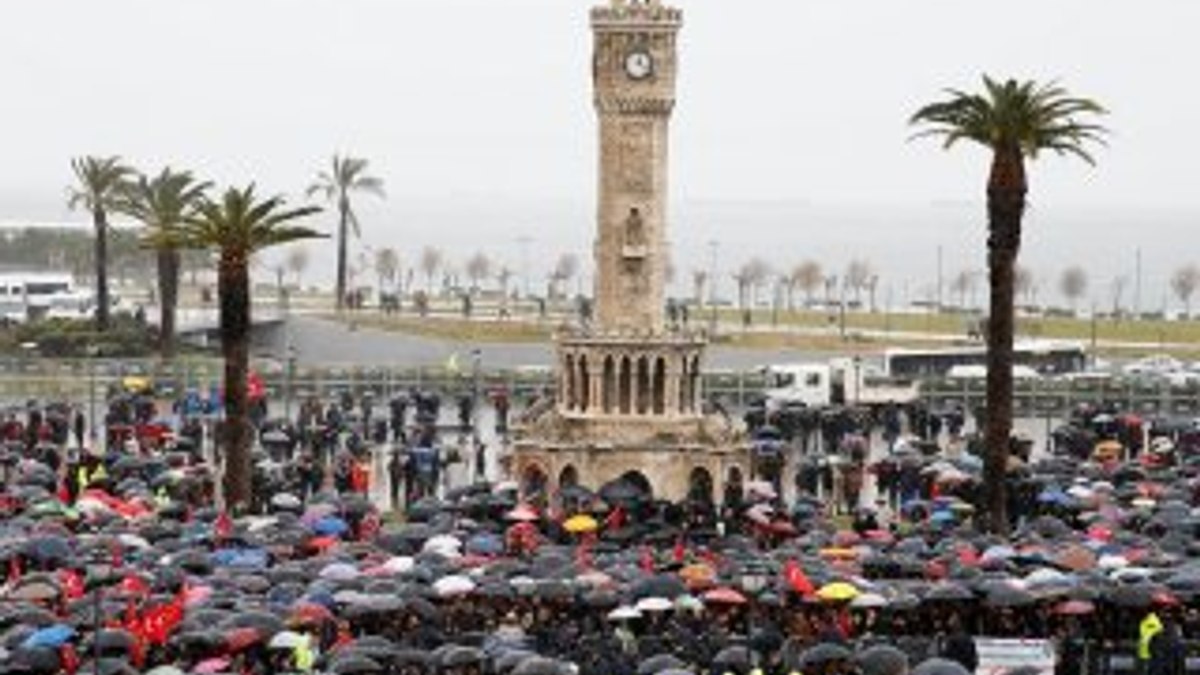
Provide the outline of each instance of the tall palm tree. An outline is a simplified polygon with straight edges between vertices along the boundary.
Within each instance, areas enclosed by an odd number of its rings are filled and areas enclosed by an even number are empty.
[[[317,181],[307,189],[307,196],[319,195],[337,208],[339,219],[337,235],[336,309],[342,309],[346,300],[348,267],[347,260],[348,237],[351,227],[355,236],[361,236],[359,222],[351,204],[351,194],[358,192],[370,193],[380,197],[384,196],[382,179],[366,174],[368,160],[334,155],[330,170],[318,172]]]
[[[72,210],[82,208],[91,213],[95,232],[94,253],[97,310],[96,315],[97,328],[102,331],[108,329],[110,313],[107,269],[108,265],[108,215],[121,200],[125,184],[134,173],[133,169],[123,163],[119,156],[100,157],[86,156],[71,159],[71,165],[78,184],[69,188],[68,205]]]
[[[988,340],[984,488],[989,529],[1000,534],[1008,533],[1009,524],[1006,512],[1006,477],[1012,421],[1012,382],[1014,318],[1014,269],[1021,241],[1021,229],[1028,187],[1025,163],[1045,151],[1074,156],[1094,165],[1089,145],[1104,142],[1105,129],[1093,121],[1106,110],[1093,100],[1075,97],[1056,83],[1040,84],[1033,81],[997,81],[985,76],[983,93],[973,94],[948,89],[948,98],[922,107],[910,118],[910,124],[925,127],[916,135],[939,137],[947,150],[961,141],[971,141],[990,150],[992,157],[987,189],[990,304],[987,331]]]
[[[172,231],[180,247],[216,250],[218,260],[218,292],[220,308],[220,338],[225,367],[224,382],[225,429],[224,440],[224,492],[227,506],[236,509],[248,506],[251,494],[251,434],[248,405],[249,337],[251,322],[251,304],[249,268],[251,257],[261,250],[296,241],[324,236],[310,229],[296,226],[293,222],[321,211],[319,207],[286,208],[282,197],[259,198],[253,184],[243,189],[229,188],[218,201],[203,200],[194,212]]]
[[[120,211],[144,224],[146,228],[143,238],[146,245],[156,252],[160,318],[160,352],[164,359],[173,359],[175,348],[175,332],[181,258],[175,237],[175,228],[193,213],[205,193],[211,186],[211,182],[199,182],[189,171],[177,172],[168,167],[152,178],[142,175],[136,181],[127,185],[124,197],[117,206]]]

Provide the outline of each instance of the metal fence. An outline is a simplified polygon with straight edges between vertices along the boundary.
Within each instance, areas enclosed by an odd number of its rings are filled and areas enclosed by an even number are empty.
[[[482,391],[503,387],[516,397],[534,395],[553,385],[553,372],[548,368],[484,369],[476,373],[469,366],[455,370],[442,367],[303,366],[264,361],[254,364],[272,398],[316,396],[326,398],[348,391],[358,397],[368,392],[380,400],[411,389],[440,392],[447,397],[471,391],[477,382]],[[170,397],[191,387],[204,391],[219,385],[223,373],[220,360],[208,358],[181,358],[169,364],[156,360],[68,360],[0,358],[0,400],[47,399],[85,400],[94,391],[105,392],[129,376],[149,378],[163,397]],[[1147,415],[1200,416],[1200,385],[1173,386],[1168,383],[1129,379],[1085,379],[1069,380],[1020,380],[1015,383],[1014,399],[1015,411],[1021,417],[1060,417],[1079,404],[1108,402],[1126,410]],[[921,397],[934,410],[962,405],[968,411],[983,405],[987,396],[983,379],[932,379],[921,383]],[[732,407],[741,407],[767,387],[764,375],[757,371],[709,371],[704,378],[705,392]]]

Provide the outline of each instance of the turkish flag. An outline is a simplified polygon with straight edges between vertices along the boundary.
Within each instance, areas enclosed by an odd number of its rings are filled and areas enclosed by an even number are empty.
[[[795,559],[791,559],[786,564],[784,570],[784,577],[790,588],[797,593],[804,597],[812,596],[816,591],[815,587],[811,581],[806,575],[800,565]]]

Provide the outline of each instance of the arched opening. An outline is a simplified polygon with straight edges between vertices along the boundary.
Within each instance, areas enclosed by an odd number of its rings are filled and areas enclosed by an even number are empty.
[[[702,467],[695,467],[691,472],[689,478],[689,486],[688,495],[689,499],[695,502],[703,504],[713,504],[713,479],[711,473],[706,469]]]
[[[564,370],[566,381],[566,406],[567,410],[571,410],[575,409],[577,402],[576,382],[575,361],[573,355],[566,355],[565,360]]]
[[[659,415],[665,414],[666,374],[666,364],[664,359],[660,357],[655,360],[653,378],[653,410],[654,414]]]
[[[692,408],[691,393],[691,385],[689,360],[685,355],[680,362],[680,376],[678,380],[679,388],[679,410],[684,413],[691,412]]]
[[[728,469],[726,476],[726,482],[724,488],[724,503],[728,506],[735,508],[739,508],[743,500],[744,492],[744,480],[741,468],[737,466],[733,466]]]
[[[647,358],[643,356],[639,358],[637,362],[636,411],[639,415],[644,415],[649,411],[651,377],[649,372],[650,366]]]
[[[652,485],[645,475],[640,472],[635,470],[630,470],[620,476],[619,481],[627,483],[637,489],[644,497],[646,501],[652,500],[653,496],[653,489]]]
[[[566,488],[575,486],[579,484],[578,470],[572,465],[568,465],[560,471],[558,483],[558,488],[560,491]]]
[[[532,464],[525,467],[521,474],[520,489],[521,494],[528,500],[536,500],[545,497],[547,485],[547,475],[540,465]]]
[[[621,414],[629,414],[632,409],[632,376],[630,359],[627,357],[622,357],[620,366],[619,385],[619,408]]]
[[[588,361],[586,355],[579,356],[579,398],[580,408],[583,412],[589,410],[591,402],[591,380],[589,370]]]
[[[602,405],[604,413],[611,413],[613,410],[617,387],[617,381],[616,370],[612,356],[606,356],[604,360],[603,371],[603,379],[601,395],[602,399]]]

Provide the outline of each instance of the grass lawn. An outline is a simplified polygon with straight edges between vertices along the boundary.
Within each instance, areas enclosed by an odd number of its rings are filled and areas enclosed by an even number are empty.
[[[790,349],[827,352],[848,351],[871,353],[890,347],[930,348],[947,345],[946,336],[955,336],[965,341],[968,323],[979,319],[960,314],[891,314],[880,312],[847,312],[845,319],[847,338],[841,338],[836,331],[817,333],[791,331],[796,328],[833,329],[838,326],[838,316],[809,310],[781,311],[776,318],[778,330],[763,330],[771,325],[772,313],[768,310],[756,310],[753,317],[755,330],[744,332],[732,328],[741,317],[735,310],[722,309],[719,314],[723,330],[715,344],[754,349]],[[1200,322],[1155,320],[1091,320],[1060,317],[1024,317],[1018,319],[1018,337],[1069,340],[1091,345],[1094,331],[1098,355],[1132,357],[1154,353],[1166,353],[1183,359],[1200,360]],[[411,315],[387,316],[364,311],[349,318],[327,313],[323,318],[364,327],[447,340],[490,343],[536,343],[551,340],[554,330],[554,321],[535,322],[522,317],[509,320],[466,320],[442,315],[422,319]],[[709,315],[698,312],[691,317],[696,325],[704,325]]]

